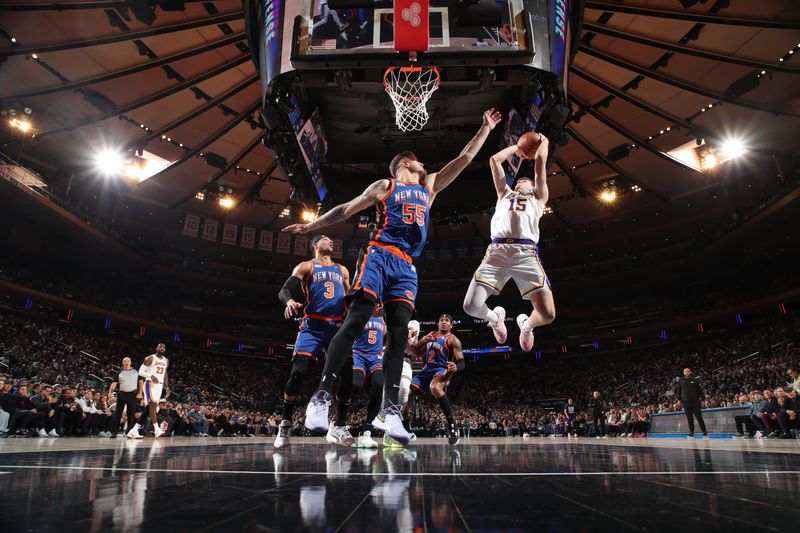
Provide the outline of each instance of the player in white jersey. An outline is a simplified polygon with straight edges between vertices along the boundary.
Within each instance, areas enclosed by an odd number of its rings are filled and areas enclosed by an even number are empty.
[[[495,154],[490,160],[493,179],[498,198],[495,211],[491,221],[491,243],[470,284],[464,303],[464,311],[474,317],[487,320],[498,342],[506,342],[505,309],[499,306],[490,311],[485,302],[490,296],[499,294],[509,280],[514,279],[523,299],[530,299],[534,309],[530,316],[521,313],[517,318],[517,323],[520,328],[520,346],[525,351],[531,351],[534,343],[533,328],[551,323],[555,318],[555,305],[549,281],[541,264],[537,246],[539,239],[539,222],[549,197],[546,179],[546,165],[549,143],[542,134],[541,143],[534,156],[535,179],[525,176],[518,177],[513,190],[507,185],[502,163],[518,151],[519,146],[513,145]]]
[[[140,381],[137,398],[143,401],[147,410],[139,421],[127,435],[131,438],[139,438],[139,429],[145,424],[145,420],[149,417],[153,425],[154,434],[156,438],[162,436],[164,432],[159,426],[157,418],[157,407],[163,391],[167,392],[164,398],[169,397],[170,392],[167,383],[167,373],[168,361],[165,355],[166,348],[164,343],[159,343],[156,348],[156,353],[149,355],[144,361],[139,370]]]

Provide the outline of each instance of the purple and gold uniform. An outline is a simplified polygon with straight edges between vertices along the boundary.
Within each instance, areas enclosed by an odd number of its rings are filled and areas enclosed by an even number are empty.
[[[377,206],[379,219],[376,229],[372,232],[369,245],[361,252],[357,265],[357,273],[350,293],[363,291],[385,304],[394,301],[404,301],[413,307],[418,287],[417,273],[412,259],[419,256],[423,249],[427,238],[431,197],[431,191],[423,184],[391,180],[390,189]]]
[[[449,378],[451,374],[448,370],[448,363],[453,357],[450,349],[448,345],[448,339],[454,335],[450,334],[442,334],[437,331],[437,337],[433,340],[427,343],[424,354],[425,362],[425,366],[413,377],[411,385],[419,392],[423,394],[430,394],[430,384],[434,377],[440,375]]]
[[[353,345],[353,355],[354,359],[353,370],[362,372],[367,378],[376,371],[382,370],[383,350],[383,344],[386,328],[383,318],[379,317],[372,317],[365,326],[361,336],[357,339]]]
[[[336,263],[325,265],[314,260],[310,260],[311,271],[304,279],[302,285],[306,300],[305,310],[295,345],[294,356],[302,355],[316,360],[320,355],[324,355],[331,340],[340,327],[346,310],[345,297],[344,275],[341,266]]]

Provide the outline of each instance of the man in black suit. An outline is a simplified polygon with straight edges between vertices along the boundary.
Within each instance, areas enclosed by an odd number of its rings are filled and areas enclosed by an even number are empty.
[[[701,403],[704,396],[699,380],[693,376],[692,370],[686,367],[683,371],[684,377],[679,378],[676,393],[677,399],[681,402],[687,418],[689,430],[689,439],[694,439],[694,417],[698,422],[704,439],[708,438],[707,430],[702,416],[701,407]]]

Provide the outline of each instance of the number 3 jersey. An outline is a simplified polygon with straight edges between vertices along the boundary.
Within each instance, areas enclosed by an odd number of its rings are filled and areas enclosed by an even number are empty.
[[[341,266],[337,263],[326,265],[311,259],[311,271],[304,280],[303,288],[306,298],[305,316],[318,319],[337,320],[342,320],[346,309],[345,296],[344,276]]]
[[[429,219],[430,197],[430,192],[424,184],[404,182],[396,180],[391,180],[390,190],[378,205],[378,223],[371,236],[371,241],[393,246],[412,257],[418,257],[422,251],[426,242]]]
[[[511,189],[497,201],[495,212],[491,221],[491,238],[527,239],[539,243],[539,221],[543,214],[543,205],[532,195],[523,195]]]

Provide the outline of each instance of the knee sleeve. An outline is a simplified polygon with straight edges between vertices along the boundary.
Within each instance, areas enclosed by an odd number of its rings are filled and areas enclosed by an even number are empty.
[[[364,373],[359,371],[353,371],[353,389],[355,393],[359,393],[361,391],[365,389],[366,383],[366,378]]]
[[[410,392],[410,387],[413,376],[412,371],[410,364],[406,361],[404,361],[400,384],[400,394],[399,401],[400,405],[405,405],[408,401],[409,396]]]
[[[303,381],[308,373],[310,368],[310,362],[309,358],[302,356],[296,356],[292,366],[291,372],[285,388],[285,394],[289,396],[296,396],[299,394]]]

